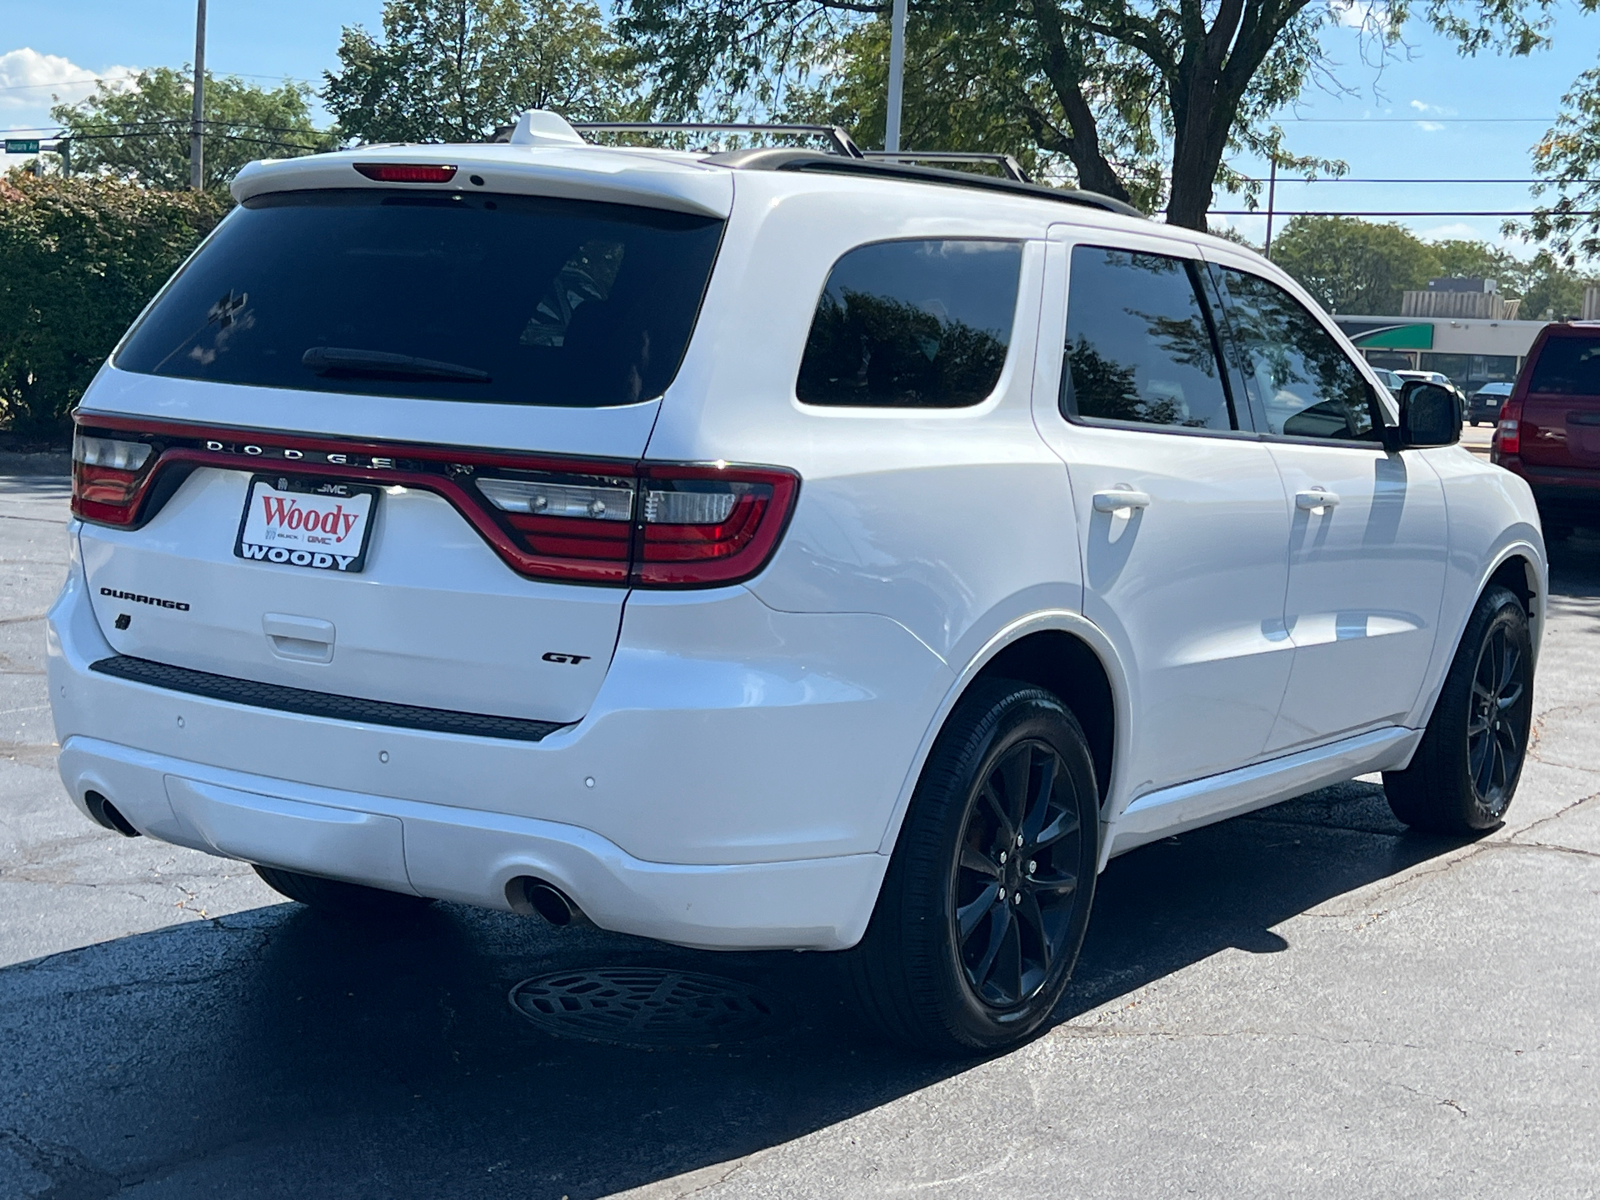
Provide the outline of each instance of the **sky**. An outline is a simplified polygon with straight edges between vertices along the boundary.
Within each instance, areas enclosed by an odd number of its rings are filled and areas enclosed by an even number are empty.
[[[1350,179],[1530,179],[1529,148],[1549,126],[1580,72],[1600,64],[1600,14],[1583,14],[1572,0],[1556,0],[1551,48],[1520,59],[1489,52],[1465,59],[1443,38],[1414,28],[1406,34],[1408,44],[1382,65],[1371,62],[1355,29],[1342,26],[1328,35],[1338,86],[1313,87],[1280,116],[1290,151],[1345,161]],[[52,93],[70,102],[92,92],[94,80],[152,66],[179,66],[193,59],[194,0],[0,0],[0,128],[48,127]],[[207,63],[215,74],[236,74],[270,85],[286,78],[320,83],[323,71],[334,65],[341,26],[378,27],[382,0],[209,0]],[[1281,211],[1404,212],[1525,211],[1534,203],[1526,184],[1296,182],[1280,177],[1275,206]],[[1529,248],[1500,234],[1502,218],[1450,216],[1396,217],[1422,237],[1478,237],[1526,254]],[[1265,231],[1264,216],[1217,216],[1214,224],[1231,224],[1259,244]],[[1232,163],[1244,173],[1265,178],[1266,163],[1243,156]],[[1242,209],[1241,199],[1218,192],[1216,210]]]

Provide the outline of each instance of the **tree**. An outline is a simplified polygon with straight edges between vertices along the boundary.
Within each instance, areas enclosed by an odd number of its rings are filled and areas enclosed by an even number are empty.
[[[1329,311],[1377,315],[1399,315],[1403,291],[1426,288],[1428,280],[1442,273],[1438,251],[1398,224],[1366,222],[1355,218],[1298,216],[1292,219],[1273,245],[1273,261],[1291,274]]]
[[[101,81],[93,95],[76,105],[57,105],[51,116],[63,125],[63,135],[72,138],[73,169],[104,173],[161,188],[187,188],[190,176],[191,75],[167,68],[142,71],[129,88]],[[293,157],[335,147],[331,135],[315,130],[309,110],[310,88],[287,81],[275,89],[265,89],[232,76],[214,77],[207,73],[205,91],[204,187],[224,189],[243,166],[255,159]]]
[[[1600,66],[1582,74],[1564,100],[1557,122],[1532,149],[1533,167],[1545,182],[1534,187],[1535,196],[1555,191],[1555,202],[1539,206],[1526,228],[1509,225],[1506,232],[1520,232],[1546,244],[1565,266],[1573,267],[1578,260],[1600,258],[1600,173]]]
[[[327,72],[323,100],[344,134],[362,141],[483,141],[526,108],[554,109],[573,119],[599,119],[623,111],[634,91],[634,73],[594,4],[582,0],[386,0],[379,39],[359,26],[345,27],[338,51],[340,71]]]
[[[1411,0],[1375,0],[1370,4],[1326,4],[1303,0],[921,0],[912,10],[912,25],[965,29],[965,60],[978,64],[989,53],[996,67],[982,81],[1041,150],[1070,160],[1078,185],[1124,199],[1136,196],[1154,158],[1171,180],[1164,192],[1168,222],[1202,230],[1218,179],[1251,195],[1254,185],[1229,171],[1223,157],[1232,149],[1275,154],[1281,167],[1336,169],[1338,164],[1310,162],[1287,153],[1269,115],[1334,66],[1321,49],[1320,31],[1342,16],[1358,12],[1377,47],[1394,47],[1413,12]],[[770,102],[788,79],[851,73],[837,51],[857,23],[886,16],[888,0],[620,0],[619,31],[640,52],[657,110],[671,115]],[[1541,13],[1552,0],[1423,0],[1416,13],[1471,53],[1494,46],[1525,55],[1542,43]],[[1140,130],[1148,127],[1158,146],[1127,161],[1128,139],[1121,128],[1131,115],[1134,150]]]
[[[110,177],[85,178],[39,177],[16,170],[0,181],[0,425],[27,436],[61,436],[68,428],[66,416],[130,322],[229,207],[227,197],[214,193],[152,189]]]

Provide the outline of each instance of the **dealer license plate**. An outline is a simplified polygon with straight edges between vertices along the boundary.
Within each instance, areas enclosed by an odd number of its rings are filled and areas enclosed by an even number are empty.
[[[273,475],[252,476],[234,551],[239,558],[316,569],[353,573],[364,568],[378,488],[327,480],[291,478]]]

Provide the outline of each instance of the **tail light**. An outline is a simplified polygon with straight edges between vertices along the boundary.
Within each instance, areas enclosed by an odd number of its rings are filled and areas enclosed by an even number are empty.
[[[1493,443],[1494,451],[1502,455],[1520,455],[1520,427],[1523,405],[1521,399],[1513,397],[1506,400],[1501,407]]]
[[[754,575],[766,563],[786,523],[799,482],[789,471],[721,466],[674,466],[640,463],[630,475],[504,473],[476,478],[476,485],[537,560],[537,573],[544,577],[667,587],[704,586],[734,582]]]
[[[458,448],[353,442],[337,439],[201,428],[173,423],[81,414],[74,444],[73,513],[86,520],[131,528],[151,519],[189,471],[201,466],[318,476],[431,490],[451,502],[510,567],[529,578],[618,586],[693,587],[736,583],[757,574],[770,558],[792,513],[800,482],[796,473],[782,468],[551,459],[544,455]]]
[[[154,448],[149,442],[86,434],[75,430],[72,458],[72,512],[79,517],[114,525],[131,525],[137,516],[138,502],[152,474],[157,456]]]

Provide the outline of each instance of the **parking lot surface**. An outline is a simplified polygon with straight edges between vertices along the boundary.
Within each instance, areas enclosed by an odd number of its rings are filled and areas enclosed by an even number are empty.
[[[1470,843],[1409,834],[1391,818],[1375,781],[1357,781],[1125,855],[1103,875],[1085,953],[1053,1029],[1017,1052],[975,1064],[934,1064],[880,1043],[851,1019],[833,957],[801,954],[714,955],[441,904],[403,927],[342,924],[282,901],[242,865],[97,829],[70,807],[57,777],[43,671],[45,612],[65,570],[66,487],[54,478],[0,478],[0,1197],[417,1197],[1074,1196],[1594,1196],[1600,1188],[1600,540],[1583,535],[1553,549],[1555,583],[1538,682],[1535,749],[1506,827]],[[601,967],[656,967],[715,975],[754,986],[773,1001],[744,1042],[637,1049],[551,1035],[507,1001],[512,986],[534,975]]]

